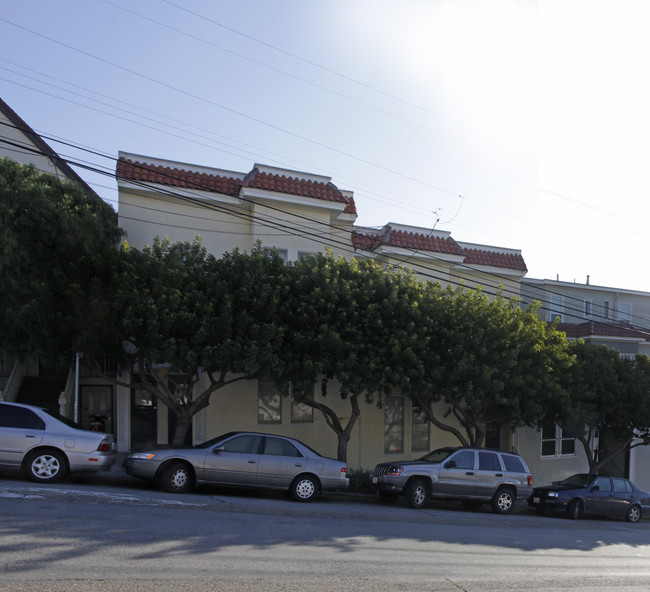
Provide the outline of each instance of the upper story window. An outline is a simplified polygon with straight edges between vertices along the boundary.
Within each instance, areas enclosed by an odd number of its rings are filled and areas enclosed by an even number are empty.
[[[286,249],[282,249],[274,247],[264,247],[264,252],[268,254],[273,253],[274,253],[280,256],[285,262],[288,261],[288,250]]]
[[[606,320],[610,318],[610,302],[608,301],[604,301],[603,306],[603,316]]]
[[[592,301],[588,299],[584,300],[584,316],[589,318],[592,314]]]
[[[559,319],[561,322],[563,313],[563,300],[562,296],[556,295],[551,295],[550,302],[550,321],[553,322]]]
[[[629,303],[621,302],[617,304],[617,320],[620,322],[624,322],[629,323],[631,320],[631,306]]]

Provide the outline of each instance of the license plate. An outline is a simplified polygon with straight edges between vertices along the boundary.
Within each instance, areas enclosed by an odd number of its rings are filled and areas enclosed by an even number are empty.
[[[373,476],[372,478],[372,482],[373,484],[377,484],[378,480],[377,476]]]
[[[540,498],[538,497],[534,497],[533,499],[533,503],[537,504],[540,503]]]

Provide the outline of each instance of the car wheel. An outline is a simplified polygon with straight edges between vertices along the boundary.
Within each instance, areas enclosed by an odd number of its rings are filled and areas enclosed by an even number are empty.
[[[173,493],[184,493],[190,490],[193,484],[193,474],[191,469],[186,463],[178,462],[172,464],[165,468],[161,474],[160,481],[160,485],[165,491]]]
[[[379,491],[379,498],[382,503],[393,503],[397,501],[399,497],[399,494],[397,493],[383,491]]]
[[[426,482],[422,479],[414,479],[408,483],[405,493],[407,504],[414,509],[419,509],[424,506],[428,498],[428,490]]]
[[[291,485],[290,492],[293,499],[300,502],[308,502],[312,500],[316,497],[318,490],[318,484],[315,478],[307,475],[296,477]]]
[[[641,519],[642,515],[642,511],[640,506],[636,504],[630,507],[625,516],[625,519],[629,522],[637,522]]]
[[[491,501],[491,506],[494,513],[501,514],[507,514],[511,512],[514,507],[515,501],[515,495],[512,489],[506,486],[505,488],[501,488],[496,492]]]
[[[26,467],[28,476],[30,480],[38,482],[57,482],[64,478],[68,470],[66,457],[59,451],[50,450],[48,451],[41,451],[35,452],[29,455],[26,460]]]
[[[569,504],[567,508],[567,516],[569,519],[576,520],[581,518],[583,514],[583,505],[580,500],[574,499]]]

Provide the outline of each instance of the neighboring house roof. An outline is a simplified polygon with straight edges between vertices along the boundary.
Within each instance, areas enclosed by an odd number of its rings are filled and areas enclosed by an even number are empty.
[[[209,169],[202,168],[193,170],[191,166],[169,166],[182,163],[159,164],[149,163],[121,156],[118,160],[116,174],[119,179],[152,183],[218,193],[234,197],[239,196],[243,187],[310,198],[343,204],[345,213],[356,215],[356,208],[353,198],[343,193],[328,178],[256,164],[249,173],[240,173],[223,171],[205,172]]]
[[[455,257],[461,264],[474,265],[512,270],[523,273],[528,270],[520,251],[457,242],[447,233],[413,228],[410,230],[401,225],[390,223],[379,230],[361,229],[354,232],[352,238],[354,249],[373,252],[389,247],[401,248],[419,251],[424,254],[436,254]]]
[[[592,321],[588,321],[581,323],[558,323],[557,329],[565,333],[569,339],[580,339],[588,337],[615,338],[634,339],[639,340],[650,341],[650,333],[637,330],[625,325]]]
[[[0,97],[0,110],[9,121],[26,137],[36,150],[34,154],[39,154],[49,159],[55,167],[71,180],[80,184],[86,193],[99,197],[96,193],[35,131],[5,102]],[[2,134],[0,129],[0,138]],[[24,149],[28,147],[21,147]]]

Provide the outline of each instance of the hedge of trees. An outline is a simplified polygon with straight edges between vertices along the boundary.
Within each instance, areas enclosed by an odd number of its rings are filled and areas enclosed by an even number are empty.
[[[119,368],[165,404],[178,420],[172,443],[183,443],[195,414],[209,404],[212,393],[234,381],[266,376],[284,392],[319,411],[338,439],[338,458],[345,461],[350,437],[365,405],[382,405],[385,396],[395,392],[408,396],[431,424],[454,435],[460,444],[481,446],[491,425],[538,427],[552,420],[582,442],[592,470],[597,470],[619,451],[650,440],[650,361],[644,355],[630,362],[608,348],[566,341],[566,335],[539,319],[537,308],[500,294],[490,298],[480,290],[423,282],[406,270],[381,268],[370,260],[346,260],[327,252],[289,263],[257,246],[250,254],[235,250],[217,259],[206,251],[198,238],[190,244],[158,240],[143,250],[119,242],[120,233],[109,207],[72,186],[6,160],[0,162],[1,327],[4,344],[16,355],[33,355],[67,364],[82,350],[85,362],[101,374],[105,358],[116,360]],[[340,384],[339,396],[350,405],[349,418],[344,424],[329,401],[328,381]],[[612,434],[609,449],[592,450],[595,435]],[[327,397],[314,398],[316,384]],[[105,376],[119,383],[119,375]]]

